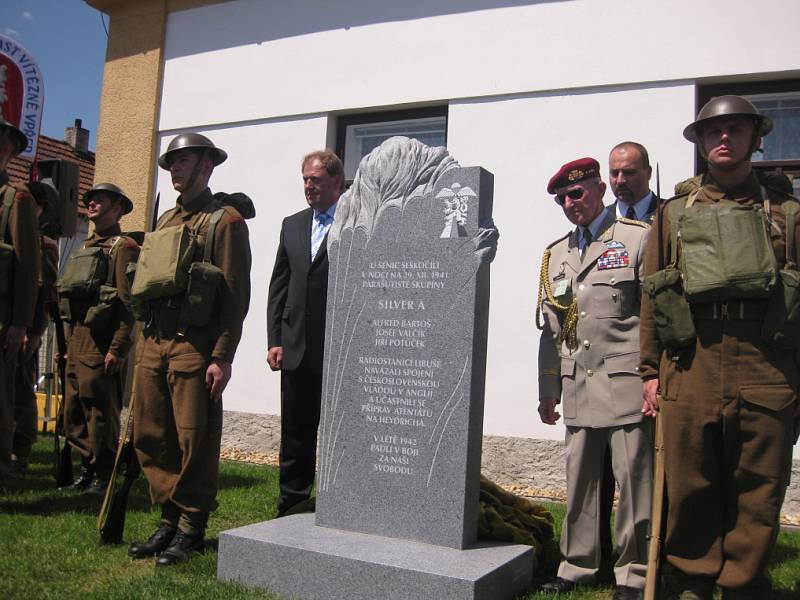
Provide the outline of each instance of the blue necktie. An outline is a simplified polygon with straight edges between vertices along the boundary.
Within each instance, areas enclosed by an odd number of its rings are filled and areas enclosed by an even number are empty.
[[[331,218],[326,212],[322,212],[315,215],[312,228],[311,243],[311,261],[313,262],[318,252],[327,231]]]
[[[629,205],[627,210],[626,217],[627,218],[632,220],[636,220],[636,213],[634,207]]]

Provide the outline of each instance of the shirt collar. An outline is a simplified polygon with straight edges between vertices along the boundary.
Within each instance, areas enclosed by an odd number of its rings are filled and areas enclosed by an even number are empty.
[[[333,204],[325,211],[319,211],[313,208],[313,217],[316,219],[318,215],[322,212],[326,213],[330,217],[331,221],[334,219],[337,205],[338,201]]]
[[[593,221],[589,224],[588,228],[592,235],[592,239],[594,240],[598,239],[601,227],[607,215],[608,207],[605,207]],[[584,228],[580,228],[583,230]]]
[[[654,195],[652,191],[648,191],[648,193],[641,199],[632,205],[634,209],[636,219],[641,220],[648,210],[652,201]],[[628,208],[630,205],[617,199],[616,204],[616,212],[618,217],[626,217]]]

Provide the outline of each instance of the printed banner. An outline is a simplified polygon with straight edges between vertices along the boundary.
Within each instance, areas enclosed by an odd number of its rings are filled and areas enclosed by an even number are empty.
[[[33,160],[36,154],[38,137],[40,129],[44,99],[44,88],[42,74],[34,57],[28,53],[26,49],[13,39],[0,34],[0,116],[7,121],[19,127],[25,134],[28,139],[28,146],[19,156]]]

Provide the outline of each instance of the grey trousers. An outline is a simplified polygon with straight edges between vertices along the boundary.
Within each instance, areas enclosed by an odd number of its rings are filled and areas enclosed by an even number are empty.
[[[651,512],[653,452],[652,421],[648,419],[643,422],[608,428],[567,427],[566,437],[567,451],[567,514],[562,528],[561,551],[564,557],[559,567],[558,576],[576,582],[593,580],[601,561],[600,524],[601,489],[603,477],[603,463],[607,444],[611,447],[613,474],[619,488],[619,500],[614,529],[619,558],[614,568],[616,584],[643,589],[646,571],[647,553],[647,537]]]

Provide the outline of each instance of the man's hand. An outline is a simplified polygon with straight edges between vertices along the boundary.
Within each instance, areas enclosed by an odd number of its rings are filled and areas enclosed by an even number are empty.
[[[560,413],[555,410],[556,405],[560,402],[558,398],[540,398],[538,411],[542,422],[551,425],[555,425],[557,421],[560,417]]]
[[[641,412],[646,416],[655,417],[659,410],[658,391],[659,393],[659,378],[644,380],[643,387],[643,404]]]
[[[106,375],[112,374],[117,371],[118,367],[119,360],[117,356],[110,352],[105,355],[104,366],[104,371]]]
[[[283,351],[283,346],[275,346],[268,349],[267,357],[267,361],[272,371],[276,371],[282,369]]]
[[[30,360],[33,355],[37,352],[41,344],[41,335],[37,334],[28,335],[24,344],[23,351],[23,357],[25,361]]]
[[[221,397],[222,393],[230,379],[232,371],[232,367],[231,363],[217,359],[213,359],[206,370],[205,382],[209,391],[211,399],[217,402]]]
[[[7,329],[5,348],[4,346],[6,362],[13,359],[22,348],[23,350],[26,340],[26,328],[23,326],[12,325]]]

